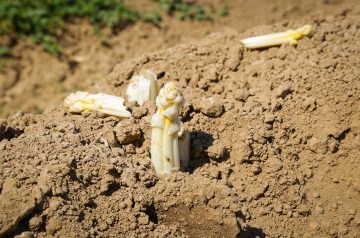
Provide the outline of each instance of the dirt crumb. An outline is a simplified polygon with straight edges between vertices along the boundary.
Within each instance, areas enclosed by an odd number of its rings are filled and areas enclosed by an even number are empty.
[[[204,98],[195,102],[194,105],[194,109],[198,111],[200,111],[205,115],[211,117],[219,117],[223,114],[224,110],[223,105],[220,98],[215,96],[208,98]]]

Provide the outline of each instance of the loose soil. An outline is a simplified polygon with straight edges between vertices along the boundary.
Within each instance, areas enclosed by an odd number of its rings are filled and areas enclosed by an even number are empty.
[[[250,29],[242,33],[232,30],[210,34],[202,40],[191,43],[186,43],[130,59],[116,65],[106,79],[93,85],[89,91],[101,91],[123,96],[131,76],[143,69],[152,69],[158,75],[160,86],[169,81],[177,81],[183,89],[186,102],[181,114],[182,127],[191,134],[191,159],[188,171],[161,176],[155,175],[150,160],[150,119],[156,108],[150,101],[141,107],[134,104],[128,104],[134,118],[122,120],[94,113],[70,114],[61,105],[48,107],[41,115],[16,113],[0,121],[0,237],[360,237],[360,231],[360,134],[360,82],[359,77],[360,55],[360,7],[354,7],[330,16],[319,14]],[[307,23],[314,25],[314,35],[300,40],[297,46],[285,45],[257,51],[244,50],[239,40],[245,37],[299,27]],[[93,73],[98,69],[92,64]]]

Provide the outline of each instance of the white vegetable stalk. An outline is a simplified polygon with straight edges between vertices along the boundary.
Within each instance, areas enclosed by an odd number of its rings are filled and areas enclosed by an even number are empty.
[[[183,130],[182,130],[178,132],[179,142],[179,146],[180,166],[180,170],[182,171],[186,171],[188,167],[190,158],[190,133],[187,132]]]
[[[158,92],[157,83],[157,78],[155,73],[149,70],[142,70],[139,75],[135,75],[130,79],[130,83],[127,89],[126,94],[128,97],[129,102],[135,101],[136,102],[141,106],[145,103],[143,102],[150,100],[155,101]]]
[[[80,91],[71,94],[65,98],[64,103],[65,106],[70,112],[79,113],[83,111],[88,111],[92,112],[94,111],[114,116],[126,118],[127,117],[131,117],[131,113],[128,111],[124,105],[124,99],[120,97],[115,96],[106,94],[105,93],[91,94],[87,92],[81,92]]]
[[[180,170],[180,158],[178,132],[180,131],[179,110],[183,105],[184,101],[180,87],[176,83],[172,82],[166,84],[160,91],[156,99],[157,110],[151,120],[152,131],[151,146],[151,159],[155,169],[156,173],[161,174],[169,173],[171,172]]]
[[[312,30],[312,26],[310,25],[303,25],[305,26],[299,28],[295,30],[288,30],[284,32],[277,33],[259,36],[253,37],[248,38],[241,40],[245,47],[250,49],[254,49],[267,47],[280,45],[284,43],[288,43],[293,45],[297,45],[297,40],[301,38],[310,34]]]

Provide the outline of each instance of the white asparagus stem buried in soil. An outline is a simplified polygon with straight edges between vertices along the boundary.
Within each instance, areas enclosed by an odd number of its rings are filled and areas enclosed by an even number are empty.
[[[268,47],[280,45],[286,43],[288,43],[292,45],[296,45],[297,44],[297,40],[301,38],[310,34],[312,30],[312,26],[310,25],[303,25],[305,26],[299,28],[295,30],[288,30],[284,32],[282,32],[271,34],[253,37],[248,38],[241,40],[241,42],[246,48],[251,49],[263,48]]]
[[[191,138],[190,137],[190,133],[186,131],[182,130],[182,127],[178,134],[179,149],[180,163],[180,170],[183,171],[187,170],[189,164],[190,156],[190,142]]]
[[[184,100],[180,87],[175,82],[169,82],[164,85],[156,99],[157,110],[151,120],[152,131],[151,146],[151,159],[155,170],[157,174],[163,174],[181,170],[180,169],[180,157],[178,133],[180,130],[179,109],[183,106]]]
[[[155,102],[157,94],[158,94],[157,79],[156,74],[150,70],[144,70],[139,73],[140,74],[135,75],[130,79],[130,83],[127,89],[126,94],[128,97],[129,102],[133,102],[134,101],[138,103],[141,107],[144,103],[144,102],[150,100]]]
[[[92,112],[94,111],[118,117],[125,118],[131,117],[131,113],[128,111],[124,105],[124,100],[123,98],[103,93],[91,94],[87,92],[81,92],[80,91],[71,94],[65,98],[64,103],[65,107],[71,112],[77,113],[81,113],[83,111],[88,111]]]

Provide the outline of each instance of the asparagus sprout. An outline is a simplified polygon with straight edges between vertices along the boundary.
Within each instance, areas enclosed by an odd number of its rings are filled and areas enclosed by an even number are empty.
[[[180,170],[180,161],[179,142],[178,133],[180,130],[179,109],[183,106],[184,100],[180,87],[175,82],[169,82],[161,89],[156,99],[157,110],[151,120],[152,131],[151,146],[151,159],[155,169],[156,173],[161,174],[169,173],[171,172]]]
[[[155,101],[158,92],[157,83],[157,78],[155,73],[149,70],[142,70],[139,75],[135,75],[130,79],[130,83],[127,89],[126,93],[130,102],[134,101],[136,102],[141,106],[145,103],[143,102],[150,100]]]
[[[190,133],[181,129],[178,134],[179,140],[179,147],[180,165],[180,169],[181,171],[185,171],[188,167],[190,158]]]
[[[253,37],[248,38],[241,40],[245,47],[250,49],[254,49],[267,47],[280,45],[284,43],[288,43],[293,45],[297,45],[297,40],[301,38],[310,34],[312,30],[312,26],[310,25],[303,25],[305,26],[299,28],[295,30],[288,30],[284,32],[282,32],[271,34]]]
[[[87,92],[81,92],[80,91],[71,94],[65,98],[64,103],[65,106],[70,112],[79,113],[83,111],[91,111],[89,112],[95,111],[103,113],[109,115],[120,117],[131,117],[131,113],[128,111],[124,105],[124,99],[120,97],[115,96],[106,94],[105,93],[91,94]]]

